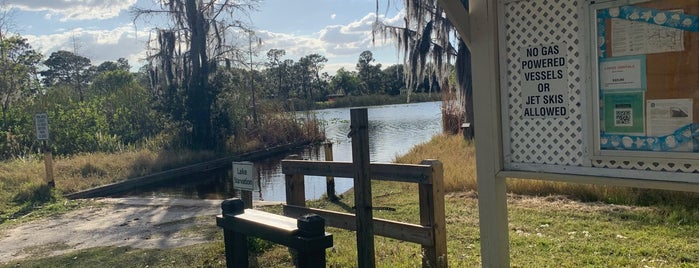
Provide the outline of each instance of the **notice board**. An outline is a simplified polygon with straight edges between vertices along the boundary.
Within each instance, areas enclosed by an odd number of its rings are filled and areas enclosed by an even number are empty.
[[[699,158],[699,1],[675,0],[655,0],[628,5],[628,1],[619,1],[619,5],[614,5],[596,10],[596,28],[598,50],[596,63],[598,87],[599,133],[599,149],[603,152],[626,151],[680,153],[691,153],[690,158]]]

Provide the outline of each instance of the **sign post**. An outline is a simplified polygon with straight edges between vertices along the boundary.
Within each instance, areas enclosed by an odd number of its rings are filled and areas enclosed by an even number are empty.
[[[44,152],[45,169],[46,177],[46,181],[49,187],[55,187],[55,182],[53,174],[53,166],[52,153],[49,144],[48,117],[46,113],[39,113],[34,115],[37,140],[42,141],[42,149]]]
[[[252,162],[232,162],[233,182],[233,188],[241,191],[241,198],[244,202],[246,208],[252,208],[252,191],[255,189],[253,176],[254,172],[254,166]]]

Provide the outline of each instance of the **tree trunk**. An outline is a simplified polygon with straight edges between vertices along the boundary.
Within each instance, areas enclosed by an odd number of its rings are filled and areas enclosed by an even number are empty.
[[[213,128],[211,124],[211,92],[208,83],[208,61],[206,53],[206,44],[207,24],[203,17],[202,10],[200,10],[201,4],[199,0],[186,0],[186,4],[187,22],[191,30],[190,49],[190,74],[189,79],[186,84],[188,88],[187,108],[189,109],[188,118],[192,126],[192,144],[194,148],[207,150],[214,149],[214,145]]]
[[[462,40],[460,40],[456,63],[456,68],[458,85],[461,87],[464,109],[464,123],[470,123],[470,127],[463,129],[464,133],[464,137],[468,140],[472,140],[475,138],[474,131],[474,121],[473,98],[471,54],[468,48]]]

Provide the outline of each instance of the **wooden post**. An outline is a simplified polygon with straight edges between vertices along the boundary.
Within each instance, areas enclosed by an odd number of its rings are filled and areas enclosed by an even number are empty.
[[[305,239],[312,239],[325,236],[325,220],[321,217],[315,214],[307,214],[297,218],[298,236]],[[315,248],[307,250],[303,248],[298,248],[298,267],[315,268],[326,268],[326,255],[325,248]]]
[[[243,200],[244,206],[246,208],[253,208],[252,192],[250,191],[242,190],[240,191],[241,195],[241,199]]]
[[[248,268],[248,254],[247,235],[230,229],[224,228],[224,239],[226,262],[228,268]],[[245,205],[243,201],[239,199],[230,199],[228,200],[224,200],[221,205],[223,216],[230,215],[236,215],[244,213],[244,207]]]
[[[286,201],[287,205],[304,206],[305,208],[305,189],[304,174],[285,174],[286,196]],[[297,155],[290,155],[286,159],[295,160],[299,160],[302,158]]]
[[[506,178],[498,178],[497,174],[503,170],[503,160],[500,85],[500,68],[499,61],[501,57],[499,50],[502,45],[499,41],[498,9],[502,3],[496,0],[470,0],[469,4],[471,37],[472,69],[473,84],[474,114],[475,136],[479,141],[475,143],[476,153],[479,218],[482,267],[509,267],[509,235],[507,211]]]
[[[354,185],[356,214],[358,267],[362,268],[375,266],[374,244],[374,236],[371,186],[370,176],[369,140],[368,133],[368,116],[366,107],[359,109],[351,109],[351,123],[349,136],[352,138],[352,154],[354,169]]]
[[[422,248],[424,254],[422,262],[423,267],[448,267],[447,256],[446,229],[443,178],[443,166],[441,162],[437,160],[422,160],[421,165],[430,165],[432,168],[432,184],[419,184],[420,224],[424,226],[432,226],[433,235],[433,246],[427,246],[423,245]]]
[[[335,184],[334,177],[332,176],[327,176],[326,179],[326,190],[327,196],[330,201],[336,201],[339,199],[338,198],[335,191]],[[323,144],[324,147],[325,161],[333,161],[333,153],[332,144],[331,142],[327,142]]]
[[[55,183],[53,171],[53,164],[52,151],[48,143],[48,141],[44,141],[43,140],[42,145],[44,152],[44,156],[46,180],[47,184],[50,188],[54,188],[55,187]]]

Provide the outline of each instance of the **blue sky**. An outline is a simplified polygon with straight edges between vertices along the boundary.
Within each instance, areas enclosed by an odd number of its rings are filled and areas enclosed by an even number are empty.
[[[81,55],[88,57],[96,65],[106,60],[115,60],[122,57],[128,59],[132,66],[140,66],[145,55],[146,42],[151,28],[164,21],[156,18],[149,20],[141,20],[134,22],[129,10],[134,7],[148,8],[158,6],[157,0],[5,0],[5,10],[9,10],[11,25],[10,30],[28,38],[33,47],[41,52],[47,57],[53,52],[60,50],[76,51]],[[385,66],[400,63],[394,44],[377,39],[374,45],[371,41],[371,28],[374,20],[376,4],[375,0],[262,0],[257,11],[251,12],[246,20],[250,20],[257,35],[263,40],[263,45],[258,48],[260,61],[264,61],[266,52],[271,48],[284,49],[286,53],[285,59],[297,60],[303,56],[314,52],[323,55],[329,60],[324,71],[333,74],[340,66],[353,71],[360,53],[365,50],[371,50],[378,62]],[[380,5],[380,15],[398,24],[402,21],[399,8],[400,1],[389,6],[385,0]]]

